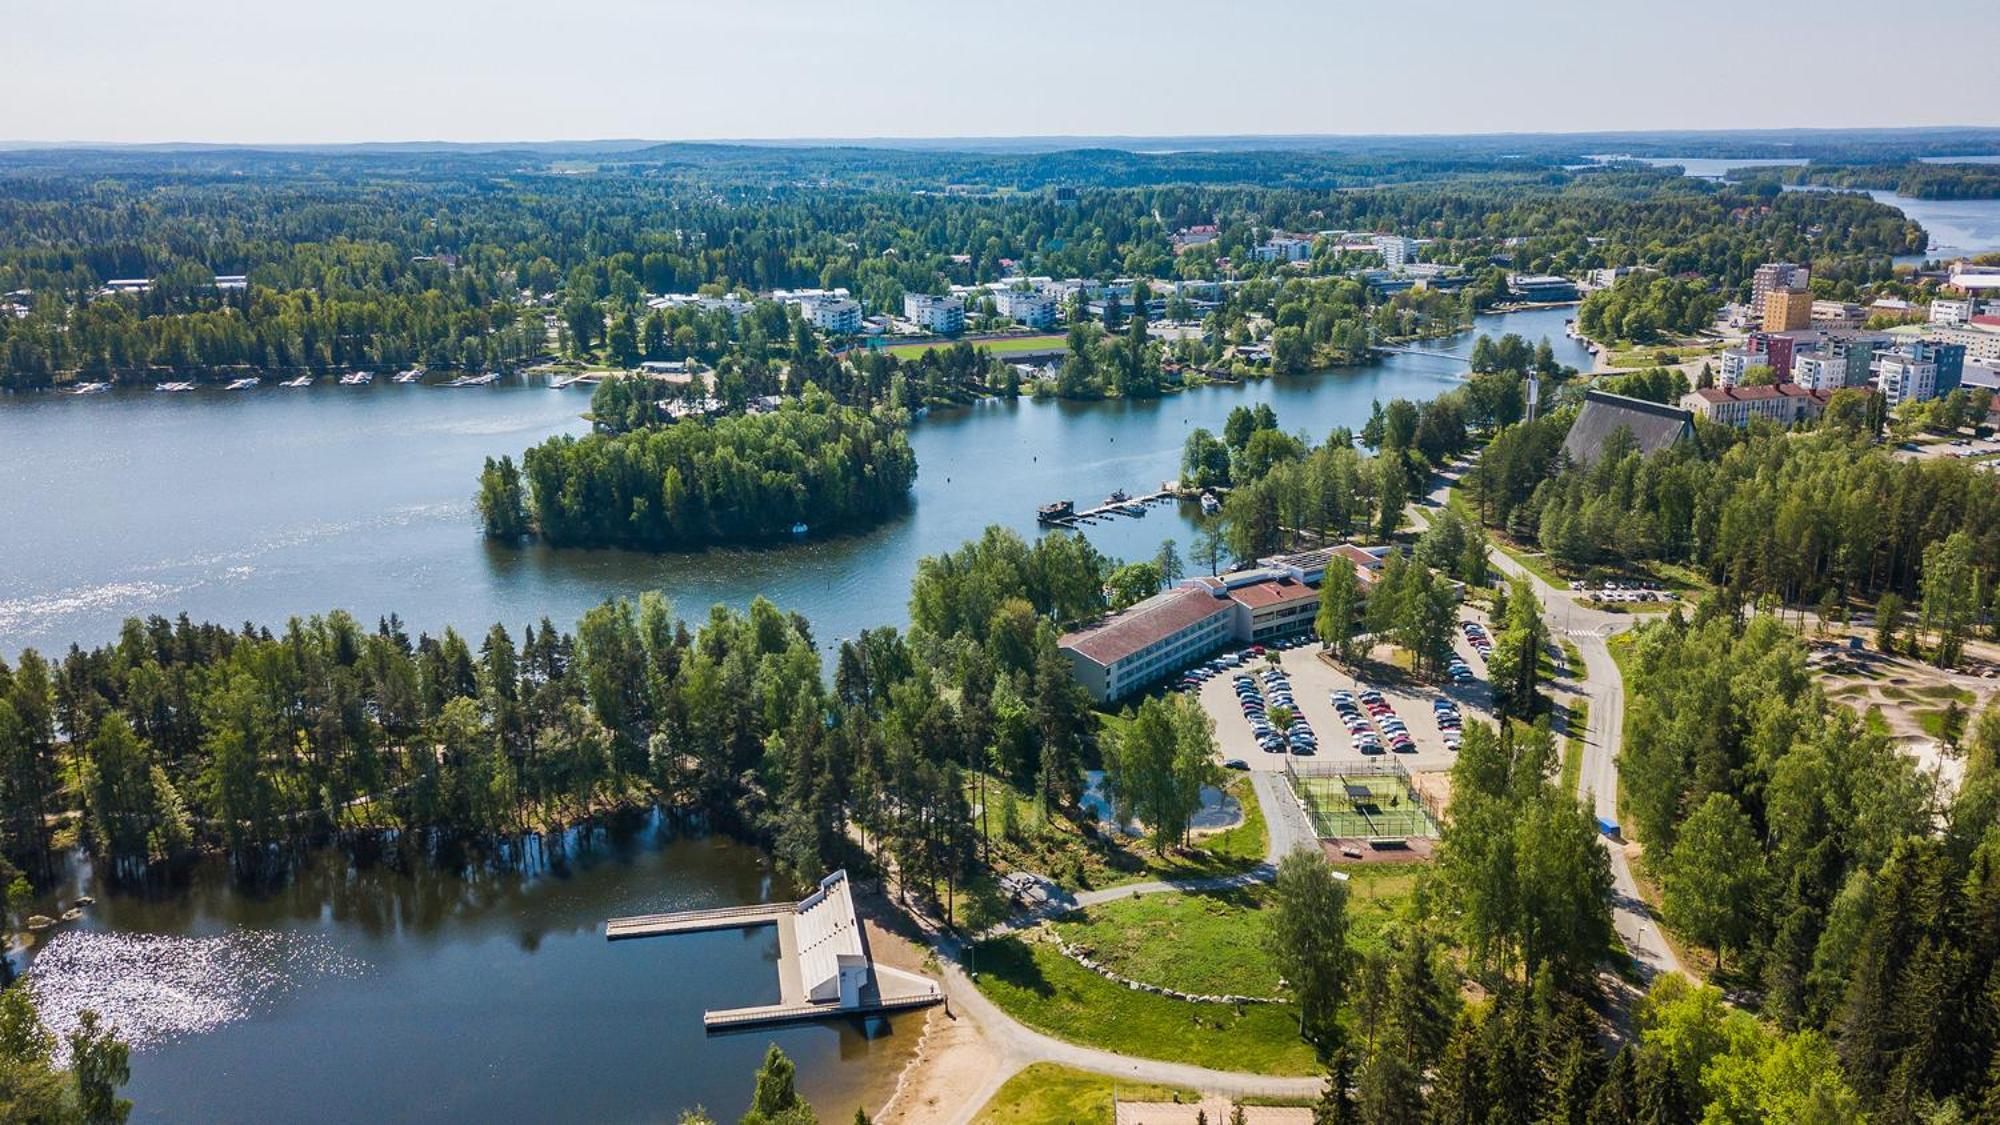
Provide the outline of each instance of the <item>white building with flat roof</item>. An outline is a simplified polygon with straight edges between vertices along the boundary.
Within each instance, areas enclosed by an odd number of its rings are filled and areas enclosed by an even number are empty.
[[[948,296],[908,293],[903,298],[904,317],[924,330],[941,335],[950,335],[962,332],[965,326],[965,303],[962,297],[955,295]]]
[[[860,331],[862,324],[862,312],[860,304],[851,298],[843,296],[818,296],[800,302],[802,312],[815,329],[833,335],[853,335]]]
[[[1384,234],[1373,235],[1371,240],[1374,247],[1381,256],[1384,265],[1393,269],[1407,264],[1416,258],[1416,242],[1407,236]]]
[[[1255,260],[1262,262],[1277,261],[1292,262],[1308,260],[1311,255],[1312,243],[1310,239],[1280,236],[1274,237],[1262,244],[1252,248],[1252,255]]]
[[[998,314],[1033,328],[1051,328],[1059,321],[1059,298],[1050,292],[1010,289],[998,290],[994,295],[995,307]]]
[[[1914,359],[1892,352],[1883,352],[1876,362],[1877,387],[1891,409],[1905,402],[1923,402],[1935,396],[1937,373],[1937,365],[1934,361]]]

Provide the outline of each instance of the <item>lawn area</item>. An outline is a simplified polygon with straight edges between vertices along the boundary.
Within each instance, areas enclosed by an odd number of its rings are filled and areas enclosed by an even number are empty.
[[[1109,836],[1094,821],[1086,826],[1066,816],[1042,817],[1033,800],[1000,780],[988,777],[982,794],[977,774],[967,777],[967,803],[977,809],[983,800],[990,808],[985,816],[976,818],[975,831],[986,831],[995,871],[1022,870],[1042,874],[1075,891],[1157,879],[1199,878],[1237,874],[1263,863],[1267,846],[1263,811],[1247,775],[1231,773],[1226,790],[1243,810],[1244,820],[1234,827],[1193,837],[1191,849],[1155,854],[1148,840]],[[994,920],[979,912],[990,906],[1005,911],[1005,903],[967,904],[962,896],[983,894],[979,887],[961,888],[961,909],[972,908],[971,918]],[[1007,807],[1011,806],[1015,831],[1011,838],[1005,830]],[[1114,716],[1099,716],[1107,729],[1121,721]]]
[[[1395,921],[1414,892],[1419,876],[1428,868],[1424,865],[1402,863],[1336,865],[1336,869],[1348,874],[1350,935],[1356,947],[1365,952],[1387,950],[1385,932]]]
[[[976,1125],[1111,1125],[1114,1112],[1113,1090],[1120,1099],[1142,1101],[1169,1101],[1196,1096],[1194,1091],[1169,1087],[1138,1084],[1050,1063],[1034,1063],[1017,1073],[998,1090],[974,1119]]]
[[[1055,924],[1061,938],[1110,970],[1132,979],[1195,994],[1279,995],[1280,974],[1261,945],[1266,930],[1259,912],[1270,896],[1267,887],[1252,887],[1213,892],[1151,894],[1098,905]]]
[[[1066,347],[1067,337],[1061,333],[1028,336],[1009,337],[997,339],[969,341],[973,347],[988,351],[1000,357],[1027,351],[1040,351]],[[950,347],[959,342],[955,340],[940,340],[891,346],[880,350],[901,359],[911,359],[931,350]]]
[[[1588,728],[1588,718],[1589,710],[1587,701],[1579,699],[1571,704],[1566,722],[1566,737],[1564,745],[1561,772],[1561,790],[1565,793],[1573,793],[1577,791],[1584,745],[1583,737]]]
[[[1313,1051],[1297,1034],[1296,1016],[1289,1005],[1245,1005],[1241,1010],[1225,1005],[1189,1003],[1122,987],[1078,965],[1049,944],[1011,936],[979,943],[975,950],[978,988],[1009,1014],[1032,1027],[1065,1040],[1133,1055],[1219,1069],[1281,1075],[1311,1075],[1320,1070]]]
[[[1237,874],[1263,862],[1267,849],[1264,813],[1248,776],[1239,774],[1227,785],[1227,791],[1243,810],[1244,818],[1239,825],[1210,834],[1194,836],[1194,850],[1187,852],[1170,851],[1158,856],[1141,841],[1129,846],[1138,850],[1144,863],[1144,872],[1128,875],[1121,873],[1105,886],[1149,879],[1190,879]]]
[[[1722,341],[1686,345],[1664,344],[1610,349],[1610,366],[1620,368],[1645,368],[1671,366],[1697,358],[1717,355],[1728,346]]]

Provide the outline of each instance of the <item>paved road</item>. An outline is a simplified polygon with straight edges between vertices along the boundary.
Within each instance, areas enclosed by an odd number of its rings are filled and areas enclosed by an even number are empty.
[[[1543,615],[1551,630],[1572,639],[1583,659],[1584,680],[1570,688],[1589,703],[1589,720],[1578,790],[1601,819],[1617,822],[1618,759],[1624,722],[1624,691],[1621,674],[1608,649],[1607,638],[1636,624],[1636,615],[1603,612],[1577,600],[1569,590],[1555,588],[1497,549],[1491,553],[1492,562],[1508,576],[1527,578],[1543,606]],[[1600,838],[1608,853],[1614,884],[1612,919],[1617,932],[1648,982],[1659,972],[1680,972],[1684,970],[1642,901],[1624,848]],[[1425,500],[1431,507],[1441,507],[1455,479],[1441,476]],[[1425,507],[1412,508],[1419,522],[1428,525]]]
[[[955,1018],[970,1018],[1000,1062],[981,1088],[954,1109],[949,1122],[969,1123],[1006,1081],[1029,1063],[1046,1061],[1134,1081],[1187,1087],[1227,1096],[1317,1097],[1325,1086],[1321,1077],[1289,1078],[1214,1070],[1161,1060],[1141,1059],[1063,1041],[1025,1027],[978,991],[965,970],[966,947],[956,939],[945,936],[935,943],[940,971]],[[1590,719],[1578,789],[1604,819],[1616,820],[1617,756],[1623,732],[1623,682],[1605,639],[1635,624],[1631,615],[1605,613],[1578,602],[1569,591],[1554,588],[1497,550],[1493,561],[1502,572],[1529,580],[1553,630],[1573,638],[1583,659],[1585,679],[1569,688],[1589,701]],[[1236,876],[1180,881],[1151,881],[1057,897],[996,929],[1010,929],[1082,907],[1148,893],[1218,889],[1270,881],[1279,858],[1296,848],[1318,846],[1310,826],[1277,773],[1259,772],[1251,778],[1268,826],[1266,862]],[[1683,970],[1641,901],[1624,850],[1601,840],[1608,850],[1614,882],[1613,923],[1644,976]],[[1453,481],[1444,478],[1426,500],[1440,507]],[[1424,506],[1412,507],[1419,523],[1428,523]]]
[[[968,1123],[1014,1073],[1033,1062],[1048,1062],[1138,1082],[1164,1084],[1237,1097],[1315,1098],[1325,1089],[1323,1076],[1290,1078],[1220,1071],[1168,1061],[1137,1058],[1068,1042],[1037,1032],[1018,1022],[978,991],[962,967],[963,949],[953,940],[938,945],[940,973],[955,1018],[969,1018],[977,1025],[989,1049],[1002,1059],[982,1088],[957,1107],[949,1120]]]

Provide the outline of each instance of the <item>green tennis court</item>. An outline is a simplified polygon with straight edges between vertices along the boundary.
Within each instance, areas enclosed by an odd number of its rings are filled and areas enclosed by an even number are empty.
[[[1439,834],[1435,823],[1402,774],[1301,776],[1288,770],[1289,778],[1320,838],[1432,838]]]

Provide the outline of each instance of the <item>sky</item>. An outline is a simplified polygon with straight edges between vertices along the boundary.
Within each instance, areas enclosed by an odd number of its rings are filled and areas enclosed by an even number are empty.
[[[0,0],[0,71],[6,92],[0,141],[347,143],[357,141],[1441,133],[2000,124],[2000,4],[1988,0],[1923,8],[1920,25],[1897,32],[1895,9],[1876,0],[1174,0],[1051,3],[873,0]],[[1896,51],[1878,50],[1885,33],[1903,41]]]

